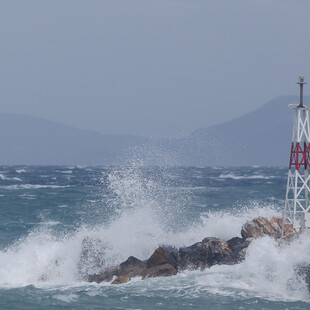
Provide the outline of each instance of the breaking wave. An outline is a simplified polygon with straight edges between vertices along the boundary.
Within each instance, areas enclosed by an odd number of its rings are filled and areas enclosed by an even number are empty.
[[[257,175],[242,176],[229,173],[227,174],[222,174],[218,177],[221,179],[229,179],[240,180],[245,179],[243,180],[258,179],[271,179],[276,178],[273,176]]]
[[[275,205],[264,205],[254,202],[245,206],[233,206],[231,210],[221,210],[204,212],[198,216],[192,216],[188,206],[190,198],[180,195],[169,187],[165,178],[153,172],[151,176],[137,166],[115,170],[103,175],[103,184],[107,184],[106,194],[109,202],[103,209],[108,219],[98,224],[86,223],[70,233],[60,233],[52,229],[54,225],[40,225],[15,243],[0,251],[0,287],[18,287],[32,285],[42,287],[59,285],[66,286],[91,285],[84,282],[83,273],[94,273],[105,267],[118,264],[132,255],[140,259],[147,259],[157,247],[163,244],[172,245],[176,247],[187,246],[199,241],[208,236],[218,237],[227,240],[240,234],[241,227],[246,221],[258,216],[280,216],[279,206]],[[310,264],[310,238],[303,237],[282,248],[268,236],[253,241],[249,247],[245,261],[236,266],[215,266],[204,271],[186,271],[168,279],[151,279],[144,282],[134,281],[127,285],[149,285],[150,281],[155,284],[152,289],[159,290],[166,286],[175,287],[178,292],[187,291],[183,294],[199,294],[206,291],[213,294],[231,295],[247,297],[256,296],[273,300],[306,300],[308,295],[305,283],[295,273],[296,264]],[[92,249],[94,256],[101,258],[101,266],[94,258],[87,258],[81,261],[84,240],[93,240]]]
[[[4,189],[13,190],[21,190],[26,189],[24,190],[35,189],[53,189],[71,187],[67,185],[65,186],[57,185],[53,185],[35,184],[13,184],[15,185],[0,186],[0,188]]]

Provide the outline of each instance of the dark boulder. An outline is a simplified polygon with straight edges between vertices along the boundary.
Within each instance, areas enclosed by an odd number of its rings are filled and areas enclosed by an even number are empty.
[[[175,275],[177,274],[177,270],[173,265],[165,263],[166,264],[163,264],[146,269],[147,270],[143,273],[142,278],[143,280],[147,278],[154,277],[166,277],[170,276]]]
[[[87,237],[82,240],[81,247],[81,252],[79,261],[77,266],[79,274],[83,280],[87,278],[89,274],[99,273],[103,269],[105,265],[105,250],[106,246],[100,239]]]
[[[128,275],[122,275],[118,277],[110,284],[121,284],[126,283],[131,280],[131,277]]]
[[[309,292],[310,294],[310,265],[300,265],[295,268],[295,273],[296,271],[297,275],[304,279],[304,280],[306,283]]]
[[[162,246],[156,249],[155,251],[151,256],[146,262],[146,269],[142,276],[142,280],[150,277],[164,277],[171,276],[177,274],[178,263],[179,259],[179,254],[177,249],[173,247]]]
[[[248,241],[244,241],[244,239],[239,237],[234,237],[226,241],[230,248],[234,251],[236,251],[241,250],[249,245],[249,243]]]
[[[90,275],[88,278],[89,283],[90,282],[95,282],[99,283],[105,281],[110,282],[114,277],[118,277],[117,278],[114,284],[118,284],[118,282],[125,283],[123,282],[125,278],[122,276],[127,276],[130,278],[137,276],[142,276],[143,273],[146,269],[146,262],[144,262],[132,256],[130,256],[126,261],[121,263],[118,267],[110,267],[105,269],[102,273]]]
[[[178,266],[179,254],[177,249],[173,247],[162,246],[162,247],[157,248],[153,254],[151,256],[146,262],[146,266],[147,268],[151,268],[159,265],[168,264],[172,265],[175,269]]]
[[[245,259],[246,252],[248,247],[250,243],[250,241],[245,241],[243,238],[235,237],[227,241],[227,243],[229,246],[232,252],[231,257],[231,264],[235,264],[239,263]]]
[[[100,283],[104,281],[109,282],[114,278],[112,277],[118,276],[119,272],[119,269],[120,268],[112,266],[114,267],[109,267],[99,274],[94,274],[89,276],[88,278],[88,282],[93,282]]]
[[[179,257],[180,257],[178,266],[180,270],[189,269],[201,269],[208,268],[216,264],[222,264],[229,263],[232,252],[229,246],[224,240],[218,238],[208,237],[197,243],[191,246],[179,249]]]
[[[119,269],[119,275],[129,275],[130,277],[141,276],[146,269],[146,262],[144,262],[132,256],[130,256],[126,261],[120,264]]]

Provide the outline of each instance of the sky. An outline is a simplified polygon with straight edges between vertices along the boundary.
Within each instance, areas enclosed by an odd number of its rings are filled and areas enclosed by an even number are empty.
[[[105,134],[128,134],[158,137],[177,137],[187,135],[193,130],[224,122],[254,110],[277,96],[298,94],[297,79],[302,74],[310,81],[310,42],[309,38],[310,22],[310,1],[306,0],[86,0],[66,0],[34,1],[0,0],[0,113],[17,113],[35,116],[82,128],[95,130]],[[310,95],[310,85],[305,87],[305,95]]]

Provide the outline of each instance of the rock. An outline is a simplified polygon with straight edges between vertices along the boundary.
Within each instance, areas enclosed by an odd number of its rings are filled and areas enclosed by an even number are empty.
[[[242,238],[238,237],[234,237],[227,241],[226,241],[229,246],[233,251],[240,250],[248,246],[249,242],[247,242]]]
[[[295,272],[301,277],[305,280],[309,292],[310,294],[310,265],[300,265],[295,268]]]
[[[88,282],[93,282],[100,283],[104,281],[109,282],[113,279],[114,276],[118,276],[119,272],[119,268],[114,266],[106,269],[105,269],[103,273],[90,275],[88,278]]]
[[[83,279],[87,278],[89,274],[99,273],[103,269],[105,265],[105,245],[100,239],[87,237],[82,240],[80,258],[77,267],[80,275]]]
[[[122,275],[118,277],[110,284],[119,284],[128,283],[126,282],[130,281],[131,277],[128,275]]]
[[[129,275],[130,277],[141,276],[146,269],[146,262],[144,262],[132,256],[130,256],[126,261],[120,264],[119,271],[119,275]]]
[[[253,237],[248,237],[250,238],[246,238],[245,241],[250,243],[254,240],[256,239]]]
[[[231,258],[231,264],[235,264],[239,263],[243,260],[245,259],[246,252],[248,247],[250,243],[251,242],[243,239],[244,238],[235,237],[227,241],[227,243],[232,251]]]
[[[269,220],[263,217],[259,217],[245,223],[242,227],[241,234],[244,240],[251,238],[256,238],[261,236],[266,235],[273,237],[277,239],[281,238],[282,228],[282,218],[277,218],[273,217]],[[284,236],[287,236],[293,233],[293,229],[292,224],[291,225],[287,219],[284,229]]]
[[[180,258],[179,263],[179,269],[182,270],[189,268],[190,269],[203,269],[207,267],[211,267],[212,265],[230,263],[232,251],[229,246],[224,240],[218,238],[208,237],[199,242],[193,245],[185,248],[180,248],[179,251]]]
[[[172,265],[175,268],[177,268],[179,258],[179,254],[177,249],[172,247],[163,246],[156,249],[154,253],[151,256],[146,262],[146,266],[147,268],[151,268],[159,265],[168,264]]]
[[[149,268],[143,273],[142,278],[143,280],[147,278],[154,277],[166,277],[170,276],[175,275],[177,274],[177,270],[173,265],[166,263],[164,264],[163,264]]]
[[[171,276],[177,274],[177,270],[179,257],[178,249],[171,247],[163,246],[156,249],[155,251],[151,256],[146,262],[146,269],[142,275],[142,279],[153,277],[164,277]]]

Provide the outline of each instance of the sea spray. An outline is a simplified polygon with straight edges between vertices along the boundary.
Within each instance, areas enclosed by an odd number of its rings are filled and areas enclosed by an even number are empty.
[[[300,238],[288,244],[279,243],[270,237],[261,237],[251,243],[248,249],[246,258],[243,263],[236,267],[236,272],[237,276],[248,284],[248,290],[253,291],[262,296],[274,299],[291,299],[295,300],[308,298],[309,294],[304,279],[296,271],[298,265],[310,264],[310,240],[305,236],[300,236]]]
[[[162,226],[166,230],[182,230],[188,223],[188,207],[191,203],[191,195],[179,190],[178,184],[170,170],[163,167],[146,167],[137,163],[121,169],[116,169],[111,172],[108,177],[109,184],[109,188],[114,195],[113,205],[114,205],[118,215],[124,212],[128,214],[129,210],[136,212],[147,212],[157,224]]]
[[[80,259],[82,242],[86,238],[103,240],[105,255],[104,267],[118,264],[132,255],[144,260],[151,255],[155,248],[162,244],[172,245],[178,247],[202,240],[205,236],[212,236],[217,234],[216,229],[225,222],[226,227],[233,222],[232,228],[240,233],[241,226],[247,218],[246,213],[240,218],[240,212],[237,216],[231,215],[224,215],[220,212],[210,213],[208,217],[203,217],[201,222],[190,229],[175,233],[170,231],[165,231],[155,222],[149,209],[142,208],[123,212],[121,216],[108,226],[82,227],[70,235],[62,236],[57,236],[46,228],[34,230],[26,237],[20,240],[18,244],[13,245],[4,251],[0,252],[0,274],[2,281],[2,285],[22,286],[31,284],[38,285],[43,283],[56,284],[62,284],[75,283],[81,279],[78,273],[78,264]],[[94,265],[86,267],[89,273],[99,272]],[[234,234],[225,233],[230,239]],[[266,208],[261,208],[262,212],[266,212]],[[90,259],[86,264],[92,264]]]
[[[0,276],[2,286],[24,286],[32,284],[36,285],[42,282],[49,281],[50,283],[57,284],[69,283],[74,281],[76,260],[78,256],[77,252],[80,246],[77,239],[59,238],[45,229],[37,229],[29,233],[27,237],[20,239],[17,243],[0,252]]]
[[[137,305],[137,298],[150,300],[155,296],[157,301],[166,306],[167,296],[173,300],[189,307],[198,303],[200,308],[207,304],[223,302],[223,310],[226,303],[233,302],[245,308],[253,298],[257,301],[258,309],[267,302],[271,301],[285,306],[285,301],[304,301],[309,297],[304,281],[294,273],[296,263],[308,263],[308,241],[301,239],[281,248],[270,238],[262,238],[252,242],[244,262],[234,266],[215,266],[203,271],[185,271],[174,277],[142,281],[137,279],[121,287],[112,287],[108,284],[94,285],[85,283],[81,274],[99,271],[92,260],[86,261],[86,272],[79,269],[83,240],[87,238],[102,241],[97,244],[99,253],[102,244],[104,248],[104,265],[99,267],[116,265],[133,255],[140,259],[147,259],[160,244],[168,244],[176,247],[187,246],[208,236],[213,236],[225,239],[240,235],[241,226],[248,220],[260,215],[268,217],[281,215],[283,175],[282,169],[266,170],[259,168],[259,174],[268,177],[271,184],[265,185],[266,178],[221,179],[220,174],[227,174],[226,169],[196,168],[117,167],[102,170],[85,168],[72,169],[73,179],[66,180],[52,168],[45,168],[44,173],[37,168],[33,168],[33,184],[49,185],[45,187],[17,188],[13,191],[5,188],[0,189],[5,200],[17,194],[34,195],[34,202],[21,197],[22,204],[14,207],[21,213],[36,204],[41,204],[41,210],[35,214],[40,223],[29,229],[24,228],[18,241],[9,243],[0,253],[0,288],[36,286],[45,290],[42,294],[51,298],[49,291],[64,290],[55,294],[54,302],[67,300],[72,303],[82,303],[85,297],[88,303],[97,298],[126,298],[126,304]],[[96,196],[90,209],[88,204],[80,206],[72,194],[81,193],[89,188],[87,195],[91,198],[92,193],[100,185],[101,198]],[[61,225],[72,220],[80,221],[79,215],[83,218],[80,225],[75,224],[69,229],[62,229]],[[235,168],[234,175],[250,175],[255,168],[247,169]],[[48,209],[46,204],[56,197],[71,197],[56,204]],[[93,212],[97,217],[95,221],[88,219],[86,212]],[[23,176],[23,184],[30,184],[26,172]],[[98,175],[103,174],[104,182],[99,183]],[[20,220],[19,227],[27,227],[24,223]],[[45,176],[42,180],[36,176],[41,174]],[[80,291],[86,292],[88,300]],[[64,187],[50,187],[49,184]],[[15,177],[6,172],[7,177]],[[66,204],[66,208],[56,207]],[[9,228],[10,222],[8,221],[5,227]],[[84,197],[78,196],[82,202]],[[22,291],[26,294],[26,288]]]
[[[4,260],[0,268],[7,276],[2,277],[4,282],[20,285],[34,284],[42,282],[56,282],[63,283],[80,280],[78,264],[82,250],[82,243],[85,238],[91,238],[95,240],[101,240],[104,245],[105,259],[104,263],[100,268],[120,263],[132,255],[145,260],[159,245],[164,244],[172,245],[176,247],[187,246],[202,239],[207,236],[213,236],[227,239],[240,234],[241,227],[244,222],[259,214],[277,215],[277,211],[273,208],[255,206],[235,208],[229,211],[210,211],[202,214],[198,217],[193,209],[193,216],[188,216],[192,196],[188,192],[183,190],[183,183],[180,191],[177,186],[181,182],[170,169],[155,167],[147,168],[140,165],[131,165],[131,166],[112,169],[104,175],[106,185],[108,189],[105,193],[108,197],[109,204],[104,207],[110,212],[104,212],[110,217],[109,221],[94,225],[90,223],[85,224],[71,233],[63,235],[46,227],[35,229],[16,244],[1,253],[0,258]],[[91,258],[84,269],[88,272],[99,272],[97,266],[93,265]],[[28,262],[32,262],[33,268],[28,266]],[[20,276],[11,277],[14,272]],[[15,261],[16,269],[10,262]]]

